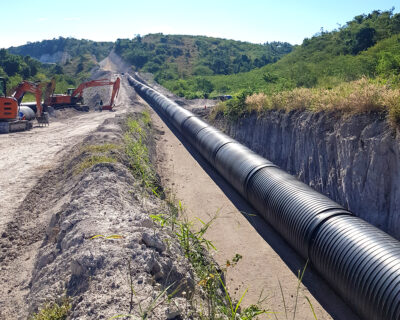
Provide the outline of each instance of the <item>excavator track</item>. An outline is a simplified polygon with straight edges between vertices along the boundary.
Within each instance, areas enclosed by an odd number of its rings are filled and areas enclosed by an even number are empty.
[[[76,105],[74,106],[73,106],[75,110],[83,112],[89,112],[89,106],[87,105]]]
[[[0,133],[9,133],[23,131],[28,130],[32,128],[32,123],[26,120],[15,120],[17,121],[1,122],[0,123]]]

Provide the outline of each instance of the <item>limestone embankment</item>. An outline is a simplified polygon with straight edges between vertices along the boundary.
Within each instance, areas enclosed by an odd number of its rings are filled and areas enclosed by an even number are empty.
[[[264,115],[250,114],[234,122],[219,118],[214,121],[215,125],[256,152],[264,156],[317,190],[328,196],[353,212],[358,216],[387,232],[400,240],[400,145],[399,130],[390,126],[383,114],[372,113],[345,117],[330,113],[313,113],[305,111],[294,111],[287,113],[280,111],[269,111]]]

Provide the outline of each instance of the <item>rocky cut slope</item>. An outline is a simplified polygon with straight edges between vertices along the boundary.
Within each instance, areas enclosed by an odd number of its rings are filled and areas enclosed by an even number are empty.
[[[262,155],[293,175],[347,208],[357,215],[400,240],[400,145],[399,130],[390,126],[383,115],[375,114],[365,114],[345,117],[331,113],[313,113],[305,111],[294,111],[287,113],[283,111],[269,111],[261,117],[252,114],[233,122],[219,118],[215,121],[215,125],[256,152]]]

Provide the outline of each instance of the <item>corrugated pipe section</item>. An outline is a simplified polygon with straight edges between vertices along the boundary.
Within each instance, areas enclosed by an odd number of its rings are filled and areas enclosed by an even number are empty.
[[[129,76],[129,82],[143,99],[167,117],[174,126],[243,197],[258,210],[259,214],[279,232],[286,240],[304,259],[308,259],[312,266],[349,305],[364,319],[380,320],[387,319],[400,320],[400,242],[373,226],[358,218],[338,204],[282,170],[272,163],[205,122],[154,90]]]

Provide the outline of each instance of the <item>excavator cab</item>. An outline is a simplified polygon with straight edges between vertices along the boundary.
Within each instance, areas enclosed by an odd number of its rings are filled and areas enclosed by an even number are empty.
[[[19,109],[17,100],[11,97],[7,97],[6,94],[6,81],[4,78],[0,78],[0,121],[9,121],[17,119]]]
[[[72,96],[72,94],[75,90],[75,88],[68,88],[66,94],[70,96]]]

